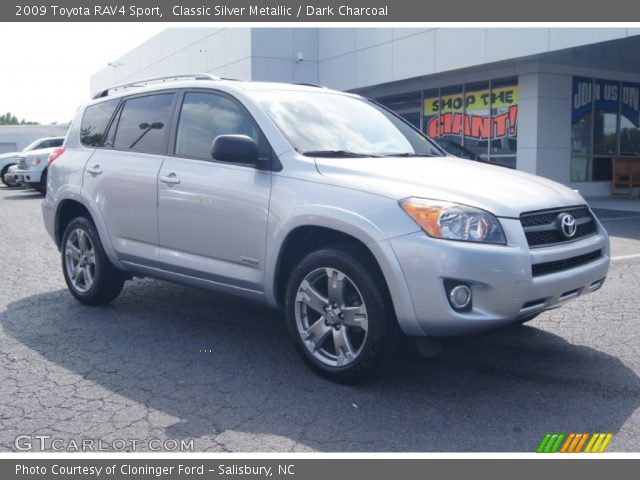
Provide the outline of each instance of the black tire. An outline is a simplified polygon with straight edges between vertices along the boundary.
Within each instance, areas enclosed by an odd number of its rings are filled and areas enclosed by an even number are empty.
[[[47,184],[47,180],[48,174],[47,169],[45,169],[42,174],[41,177],[40,182],[36,188],[36,189],[40,194],[45,195],[46,195]]]
[[[14,185],[16,184],[12,185],[6,182],[5,178],[5,174],[9,171],[7,170],[13,165],[8,165],[4,167],[0,173],[0,180],[5,186],[9,187],[16,186]]]
[[[378,372],[383,367],[390,366],[401,334],[383,278],[378,269],[360,249],[348,244],[336,244],[311,253],[304,258],[294,269],[290,275],[285,294],[285,313],[288,326],[297,350],[310,368],[325,378],[341,383],[354,383],[366,380]],[[334,353],[339,349],[333,339],[344,329],[344,335],[359,335],[355,342],[350,341],[348,345],[354,345],[360,340],[357,355],[346,365],[329,365],[315,356],[307,345],[311,337],[307,337],[307,342],[303,339],[305,326],[323,322],[322,327],[325,331],[329,324],[322,320],[330,317],[326,310],[323,317],[316,309],[300,313],[300,308],[307,308],[297,301],[298,289],[302,287],[302,281],[327,268],[336,270],[347,276],[348,286],[342,289],[351,289],[351,298],[357,299],[348,305],[365,304],[367,331],[357,327],[338,325],[329,327],[330,331],[325,338],[333,345]],[[327,287],[326,298],[329,303],[330,294]],[[311,314],[318,316],[316,320],[310,319]],[[347,306],[346,300],[342,303]]]
[[[113,266],[107,257],[102,246],[97,230],[92,221],[84,217],[77,217],[68,224],[63,234],[61,246],[62,269],[67,286],[73,296],[80,302],[87,305],[99,305],[108,303],[115,299],[121,293],[127,275]],[[86,235],[92,247],[94,261],[92,271],[92,281],[89,288],[84,291],[80,286],[76,286],[72,279],[73,273],[68,271],[71,267],[67,258],[67,250],[73,246],[73,238],[78,238],[80,230]]]

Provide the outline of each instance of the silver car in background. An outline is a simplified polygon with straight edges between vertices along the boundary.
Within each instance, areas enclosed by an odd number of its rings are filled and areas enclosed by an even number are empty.
[[[152,80],[107,90],[79,110],[59,155],[52,161],[43,212],[46,228],[60,249],[65,280],[72,295],[84,304],[104,304],[115,299],[131,276],[147,276],[233,294],[283,309],[294,342],[303,359],[317,372],[335,381],[354,382],[367,377],[390,362],[401,335],[434,338],[480,332],[526,321],[543,311],[599,289],[610,265],[607,233],[579,193],[553,181],[521,172],[447,156],[437,145],[395,114],[364,98],[315,86],[229,81],[203,74]]]

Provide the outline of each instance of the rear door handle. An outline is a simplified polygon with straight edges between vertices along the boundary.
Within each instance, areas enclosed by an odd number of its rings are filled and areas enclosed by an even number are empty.
[[[180,179],[177,177],[175,173],[171,173],[168,175],[159,177],[159,181],[163,183],[171,185],[178,184],[180,183]]]
[[[98,163],[92,167],[88,167],[87,170],[87,172],[94,175],[98,175],[104,172],[103,171]]]

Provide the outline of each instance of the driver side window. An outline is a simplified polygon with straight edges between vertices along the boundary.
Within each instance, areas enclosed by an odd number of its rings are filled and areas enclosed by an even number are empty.
[[[187,92],[184,97],[177,128],[175,151],[175,155],[207,160],[211,160],[211,149],[213,141],[219,135],[235,134],[248,136],[256,141],[263,156],[264,148],[260,148],[264,144],[259,131],[249,114],[237,104],[224,96],[206,92]]]

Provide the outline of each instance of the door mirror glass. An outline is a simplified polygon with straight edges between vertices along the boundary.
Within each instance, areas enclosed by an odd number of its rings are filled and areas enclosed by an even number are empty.
[[[247,135],[219,135],[214,140],[211,149],[211,155],[214,160],[225,162],[250,165],[257,165],[259,158],[258,147],[255,141]]]

